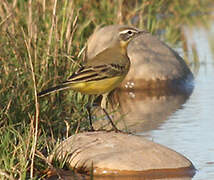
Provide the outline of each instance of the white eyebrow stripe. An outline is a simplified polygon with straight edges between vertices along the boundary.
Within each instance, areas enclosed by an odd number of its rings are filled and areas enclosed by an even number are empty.
[[[137,30],[131,29],[127,29],[122,31],[121,30],[120,34],[124,34],[128,32],[128,31],[137,32]]]

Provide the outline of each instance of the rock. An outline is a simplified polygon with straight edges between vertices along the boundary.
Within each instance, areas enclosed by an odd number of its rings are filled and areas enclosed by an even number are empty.
[[[90,174],[92,168],[94,176],[104,176],[108,175],[119,176],[128,176],[160,177],[167,177],[171,175],[176,176],[192,176],[195,170],[193,164],[186,158],[180,154],[168,148],[145,139],[142,137],[134,135],[119,133],[98,131],[96,132],[88,132],[76,134],[65,140],[57,146],[55,151],[49,158],[50,162],[54,157],[61,161],[67,160],[66,161],[71,168],[83,173]]]
[[[88,176],[74,172],[75,171],[69,170],[57,169],[51,168],[50,170],[49,168],[47,172],[45,172],[46,178],[46,180],[60,180],[58,179],[63,180],[84,180],[88,179],[89,180]]]
[[[191,82],[193,79],[193,75],[183,59],[172,49],[163,42],[154,36],[149,33],[143,33],[132,40],[129,44],[127,51],[128,51],[128,55],[131,61],[131,67],[129,72],[127,76],[123,82],[121,88],[147,89],[156,89],[170,87],[179,84],[186,85],[186,82]],[[111,26],[106,26],[94,32],[91,36],[88,41],[87,52],[86,54],[88,61],[99,53],[105,49],[109,47],[114,40],[114,35],[122,25],[109,25]]]

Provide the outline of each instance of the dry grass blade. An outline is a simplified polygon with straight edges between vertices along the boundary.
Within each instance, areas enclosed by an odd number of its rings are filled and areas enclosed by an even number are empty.
[[[33,178],[34,163],[34,159],[35,155],[37,142],[38,136],[39,117],[39,107],[36,86],[36,81],[35,74],[33,66],[31,52],[30,48],[31,40],[31,36],[27,39],[23,29],[22,30],[24,36],[24,40],[28,55],[30,66],[31,72],[33,83],[34,89],[35,107],[35,117],[31,119],[32,123],[35,126],[31,127],[34,128],[32,132],[34,132],[32,141],[31,158],[30,175],[31,178]],[[30,24],[30,28],[31,30],[31,26]],[[31,4],[31,2],[28,3]],[[30,32],[32,31],[30,30],[29,30]],[[30,19],[33,17],[29,18]],[[31,22],[33,21],[28,21]]]
[[[32,76],[34,87],[35,106],[36,112],[35,111],[35,116],[34,121],[35,119],[34,130],[33,143],[31,151],[32,154],[31,159],[31,166],[30,175],[32,179],[33,177],[34,160],[35,154],[37,141],[39,120],[39,107],[37,95],[36,84],[34,69],[33,67],[32,60],[30,52],[29,43],[28,45],[27,40],[25,40],[25,42],[27,49],[29,57],[30,64]]]
[[[68,39],[68,44],[67,53],[69,53],[71,49],[71,46],[74,34],[76,32],[77,28],[77,22],[79,14],[79,9],[77,12],[77,15],[76,15],[72,25],[72,29],[73,28]],[[71,16],[70,15],[69,19],[69,23],[71,22],[71,18],[70,20]],[[73,15],[72,13],[71,15]]]
[[[11,12],[8,16],[7,14],[7,17],[3,19],[0,23],[0,28],[12,15],[12,14]]]
[[[8,180],[15,180],[13,177],[6,172],[0,169],[0,176],[6,177]]]
[[[53,30],[56,24],[56,12],[57,0],[55,0],[54,3],[54,5],[52,15],[52,23],[49,35],[48,42],[47,57],[50,55],[50,49],[51,43],[53,32]],[[45,66],[47,69],[47,61],[44,63],[46,63]]]

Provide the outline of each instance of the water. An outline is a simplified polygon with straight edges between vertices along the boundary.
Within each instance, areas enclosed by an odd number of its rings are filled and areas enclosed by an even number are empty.
[[[167,117],[162,124],[152,130],[142,132],[141,134],[154,141],[161,144],[173,149],[178,152],[184,155],[192,161],[198,171],[192,180],[208,180],[214,179],[214,60],[213,55],[209,46],[209,35],[213,29],[209,31],[204,30],[195,28],[193,32],[189,31],[186,32],[188,39],[189,47],[194,41],[196,44],[196,48],[198,53],[200,64],[199,72],[195,72],[195,87],[193,92],[188,99],[175,110],[172,114]],[[192,35],[188,37],[188,33],[192,33]]]

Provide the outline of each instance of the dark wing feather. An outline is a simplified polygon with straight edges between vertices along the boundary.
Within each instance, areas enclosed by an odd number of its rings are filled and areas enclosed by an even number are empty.
[[[120,76],[125,70],[125,66],[123,66],[116,64],[105,64],[107,65],[103,65],[84,67],[80,69],[76,72],[71,75],[63,84],[72,83],[85,82],[101,80],[108,78],[114,77],[116,76]]]

